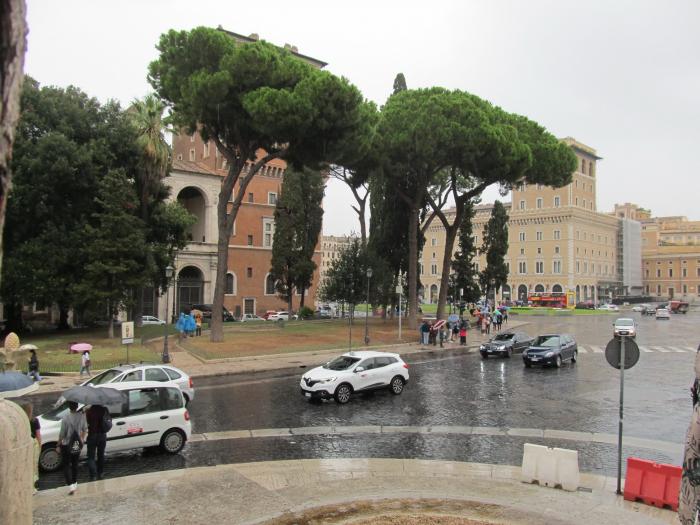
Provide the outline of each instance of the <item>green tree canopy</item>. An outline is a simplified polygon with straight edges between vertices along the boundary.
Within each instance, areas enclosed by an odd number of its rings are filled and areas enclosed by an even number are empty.
[[[226,271],[228,267],[228,245],[234,222],[250,181],[264,164],[275,158],[281,158],[297,166],[317,167],[322,162],[343,164],[346,139],[365,135],[359,130],[366,126],[363,99],[359,91],[346,80],[315,68],[287,51],[262,41],[238,43],[223,31],[201,27],[188,31],[170,31],[162,36],[157,47],[161,55],[149,66],[149,80],[158,94],[172,109],[175,123],[193,132],[197,129],[205,141],[212,139],[228,163],[228,172],[222,183],[217,206],[218,224],[218,254],[211,337],[213,341],[223,341],[222,309]],[[253,162],[251,168],[242,174],[247,161]],[[233,190],[238,182],[237,189],[230,206]]]

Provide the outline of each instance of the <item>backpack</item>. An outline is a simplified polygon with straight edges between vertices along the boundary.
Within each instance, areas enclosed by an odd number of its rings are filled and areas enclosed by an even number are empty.
[[[101,431],[106,434],[110,431],[113,425],[111,416],[108,410],[105,407],[100,423]]]
[[[69,451],[71,455],[75,456],[80,454],[82,449],[83,444],[80,439],[78,432],[74,431],[71,436],[68,445]]]

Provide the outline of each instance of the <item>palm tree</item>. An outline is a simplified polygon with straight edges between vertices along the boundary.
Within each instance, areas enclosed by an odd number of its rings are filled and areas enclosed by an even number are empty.
[[[166,106],[153,94],[149,94],[141,100],[135,100],[129,110],[137,135],[136,142],[141,154],[141,158],[136,181],[139,193],[142,220],[148,221],[150,204],[161,191],[161,181],[167,174],[170,167],[171,155],[171,149],[165,138],[165,132],[170,131],[163,115]]]

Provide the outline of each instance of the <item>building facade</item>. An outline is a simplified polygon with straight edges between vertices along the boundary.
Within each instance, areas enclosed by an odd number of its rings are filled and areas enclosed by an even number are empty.
[[[321,253],[321,259],[319,281],[322,283],[325,277],[327,270],[332,266],[334,261],[338,259],[342,250],[350,245],[354,238],[353,236],[327,236],[323,235],[320,243]]]
[[[641,223],[642,249],[642,276],[644,293],[658,300],[677,299],[684,300],[692,303],[700,301],[700,221],[690,221],[685,216],[652,217],[650,211],[630,203],[615,205],[614,214],[619,218],[634,218]]]
[[[595,150],[571,138],[562,139],[569,145],[578,158],[578,166],[569,185],[561,188],[553,188],[535,184],[521,184],[511,192],[511,204],[506,204],[509,217],[509,249],[506,261],[509,268],[508,283],[498,291],[498,299],[526,301],[529,295],[535,292],[571,293],[576,302],[583,301],[601,302],[625,293],[623,277],[626,268],[641,268],[641,259],[630,252],[626,259],[619,255],[624,238],[629,245],[630,228],[625,237],[621,237],[621,221],[617,218],[597,211],[596,194],[598,157]],[[423,286],[422,298],[426,302],[437,302],[444,254],[445,233],[441,223],[436,221],[426,231],[426,241],[420,260],[421,282]],[[492,205],[477,206],[472,225],[477,248],[481,246],[484,227],[490,217]],[[486,263],[485,256],[480,254],[476,260],[477,268],[482,270]],[[628,278],[632,284],[634,271],[628,269]],[[448,210],[448,220],[453,220],[454,212]],[[452,256],[459,248],[455,244]]]

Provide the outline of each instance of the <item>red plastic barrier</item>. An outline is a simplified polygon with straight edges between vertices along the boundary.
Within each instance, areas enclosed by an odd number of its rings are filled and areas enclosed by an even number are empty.
[[[647,504],[662,508],[668,507],[675,512],[678,508],[678,498],[682,472],[681,467],[672,465],[655,463],[651,461],[637,458],[627,458],[627,471],[624,490],[624,500],[635,501],[640,500]]]

